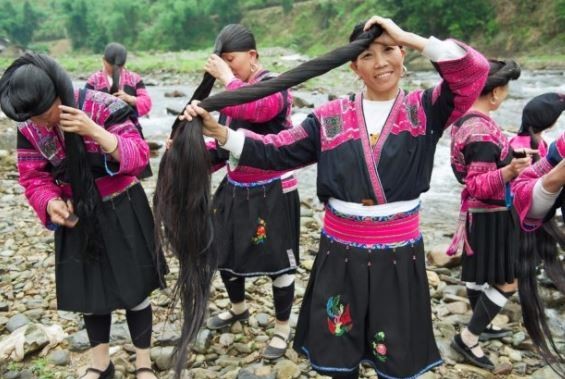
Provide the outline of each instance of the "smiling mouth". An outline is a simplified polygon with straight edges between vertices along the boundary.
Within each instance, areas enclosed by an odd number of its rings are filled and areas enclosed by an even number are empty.
[[[378,74],[373,77],[376,79],[381,80],[385,80],[389,78],[392,74],[392,72],[386,72],[384,73]]]

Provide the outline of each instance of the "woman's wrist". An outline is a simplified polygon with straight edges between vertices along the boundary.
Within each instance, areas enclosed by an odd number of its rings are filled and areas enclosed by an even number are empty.
[[[217,131],[218,132],[215,132],[213,137],[217,140],[219,145],[222,146],[226,144],[228,140],[229,136],[229,128],[222,125],[220,125],[220,126]]]
[[[561,190],[564,184],[562,179],[560,173],[552,170],[542,178],[542,186],[544,190],[550,193],[556,193]]]

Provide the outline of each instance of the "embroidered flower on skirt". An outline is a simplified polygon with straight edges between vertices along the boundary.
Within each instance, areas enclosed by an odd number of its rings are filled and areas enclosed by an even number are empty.
[[[350,331],[353,325],[350,313],[350,308],[348,304],[342,304],[340,300],[340,294],[329,298],[326,305],[326,308],[328,316],[328,328],[331,334],[337,336],[341,336]]]
[[[262,218],[258,218],[257,228],[256,231],[255,235],[252,239],[252,242],[256,245],[261,244],[265,242],[267,238],[266,227],[266,222]]]
[[[382,331],[378,331],[373,338],[372,345],[372,351],[373,353],[376,357],[378,359],[382,362],[386,362],[387,358],[387,348],[384,342],[385,342],[385,333]]]

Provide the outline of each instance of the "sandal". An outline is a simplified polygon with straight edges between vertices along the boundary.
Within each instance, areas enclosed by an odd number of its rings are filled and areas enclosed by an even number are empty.
[[[250,315],[249,309],[247,309],[240,314],[236,314],[231,310],[229,310],[231,317],[225,320],[219,317],[219,314],[212,317],[207,320],[207,329],[214,330],[221,329],[225,327],[229,326],[238,321],[244,321],[249,319]]]
[[[460,354],[468,361],[473,364],[479,367],[489,370],[493,370],[495,367],[491,360],[485,355],[478,357],[471,351],[480,344],[478,342],[474,345],[470,347],[465,344],[462,339],[460,334],[456,334],[451,343],[451,347]]]
[[[134,371],[134,375],[135,375],[137,379],[137,375],[144,372],[150,373],[156,377],[154,378],[158,378],[155,372],[152,368],[148,367],[142,367],[137,369]]]
[[[269,360],[273,360],[282,357],[286,351],[288,347],[288,343],[290,339],[290,335],[287,337],[281,334],[273,334],[272,339],[277,339],[282,341],[286,344],[284,348],[279,348],[268,345],[266,347],[262,353],[262,357]]]
[[[115,368],[111,360],[107,368],[103,371],[98,369],[92,368],[87,368],[86,372],[79,378],[81,378],[85,377],[89,372],[91,372],[99,375],[97,379],[112,379],[114,376],[115,372]]]

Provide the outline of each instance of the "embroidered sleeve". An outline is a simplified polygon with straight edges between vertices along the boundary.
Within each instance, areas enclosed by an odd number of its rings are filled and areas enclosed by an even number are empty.
[[[281,91],[255,101],[235,106],[223,108],[221,112],[234,119],[243,120],[255,123],[267,122],[272,119],[291,103],[292,99],[288,90],[284,91]],[[249,85],[235,77],[226,87],[229,90],[233,90]]]
[[[277,134],[265,135],[261,135],[245,130],[245,141],[242,153],[239,159],[239,165],[254,167],[266,170],[283,171],[305,166],[314,163],[318,160],[320,149],[320,127],[317,119],[312,113],[304,121],[301,125],[282,131]]]
[[[98,73],[93,73],[88,79],[85,85],[85,88],[88,89],[92,90],[96,90],[97,81],[97,77]]]
[[[152,107],[152,101],[146,88],[140,77],[135,86],[136,88],[136,107],[138,114],[140,117],[148,114]]]
[[[61,190],[56,184],[49,171],[50,162],[42,156],[25,137],[18,129],[17,140],[17,166],[19,174],[19,183],[24,188],[24,192],[29,203],[35,211],[43,225],[50,229],[54,229],[54,225],[50,223],[49,217],[47,213],[47,205],[50,200],[61,196]]]
[[[131,109],[125,102],[105,93],[96,92],[95,95],[97,99],[93,100],[89,108],[93,121],[118,137],[118,149],[120,154],[119,169],[115,171],[106,170],[110,176],[122,174],[131,175],[138,175],[146,166],[149,160],[149,148],[130,118]],[[106,154],[104,159],[108,162],[118,163],[110,155]]]
[[[497,199],[503,198],[505,182],[504,183],[501,171],[498,165],[500,154],[500,147],[492,142],[481,141],[477,142],[470,142],[464,147],[463,152],[467,166],[466,168],[467,174],[465,179],[465,183],[470,195],[480,200]]]
[[[470,47],[458,42],[458,45],[467,51],[464,56],[458,59],[432,62],[442,79],[435,87],[424,91],[423,102],[428,120],[427,126],[440,133],[451,124],[465,113],[479,96],[488,75],[489,65],[485,57]]]

